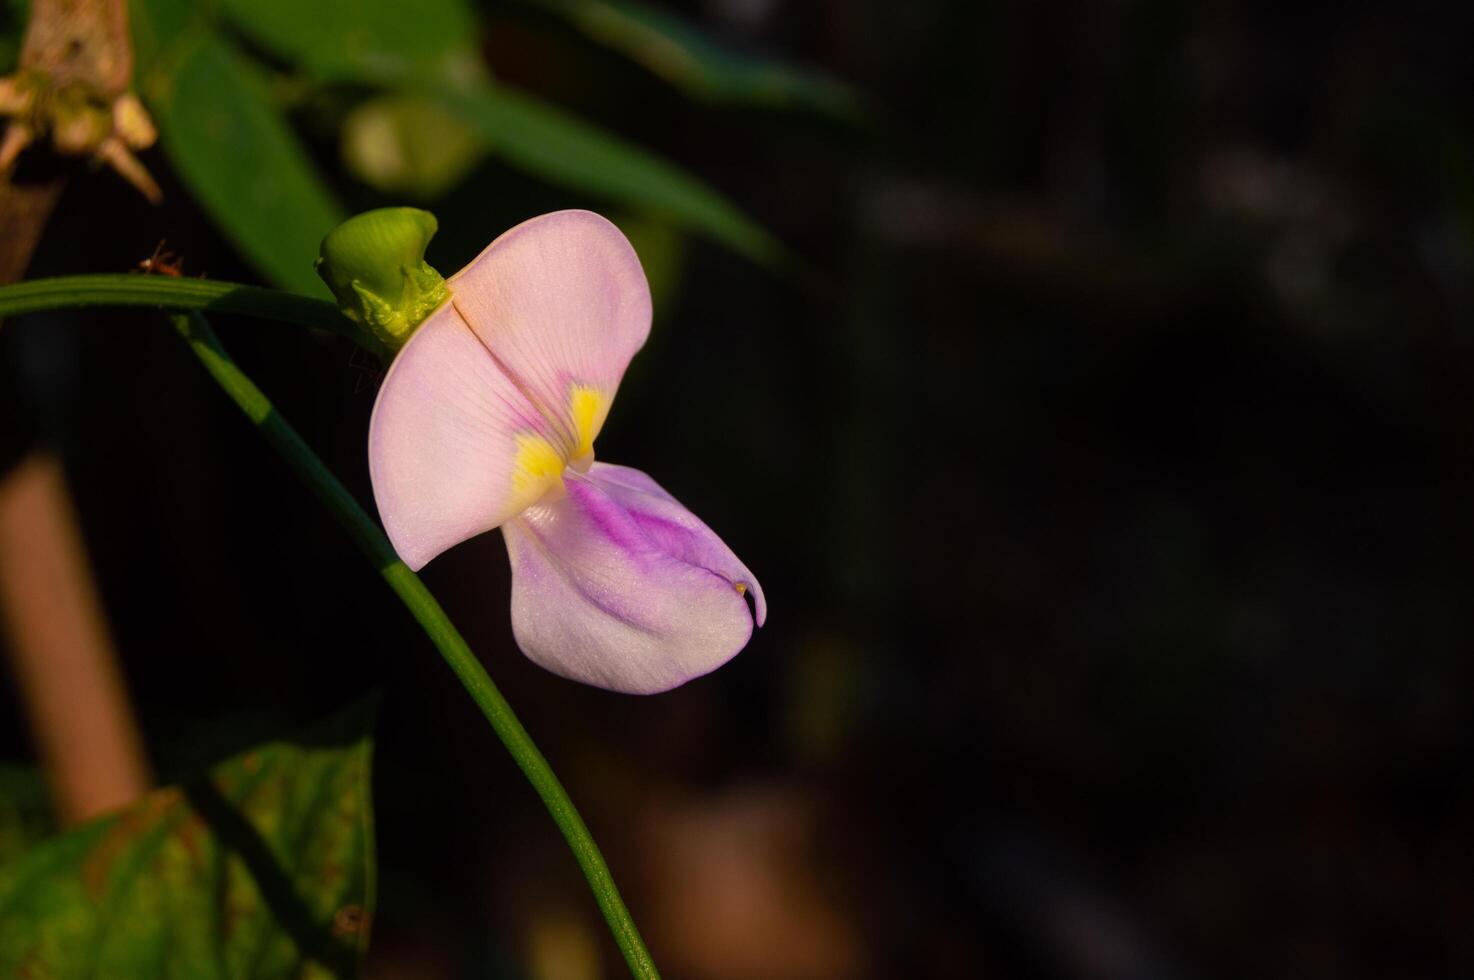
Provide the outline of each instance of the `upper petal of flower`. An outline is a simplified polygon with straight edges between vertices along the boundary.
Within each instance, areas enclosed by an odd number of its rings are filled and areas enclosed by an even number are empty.
[[[639,471],[595,463],[586,476],[571,472],[565,475],[566,497],[540,502],[502,527],[513,572],[512,626],[520,648],[535,662],[562,676],[629,694],[665,691],[719,667],[747,645],[754,623],[743,595],[751,590],[762,620],[766,610],[760,586],[748,570],[709,528]]]
[[[564,435],[570,460],[587,454],[606,417],[625,369],[649,335],[652,313],[649,286],[633,247],[610,221],[589,211],[567,210],[533,218],[504,233],[467,266],[447,281],[452,303],[503,368]]]
[[[631,245],[612,223],[588,211],[563,211],[531,219],[503,234],[467,267],[446,282],[451,299],[424,321],[397,355],[380,389],[370,427],[370,470],[380,515],[398,554],[416,570],[447,548],[505,522],[555,488],[567,463],[588,455],[629,361],[648,335],[651,315],[649,288]]]

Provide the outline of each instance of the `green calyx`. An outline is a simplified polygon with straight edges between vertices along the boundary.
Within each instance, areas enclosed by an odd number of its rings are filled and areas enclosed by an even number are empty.
[[[315,269],[333,293],[345,315],[367,328],[392,351],[402,346],[420,323],[445,301],[448,295],[443,277],[424,261],[424,251],[439,225],[431,213],[409,207],[393,207],[364,212],[345,221],[323,239]]]

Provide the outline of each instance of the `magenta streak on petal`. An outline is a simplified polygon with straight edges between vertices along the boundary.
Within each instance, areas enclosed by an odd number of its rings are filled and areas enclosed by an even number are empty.
[[[591,479],[572,476],[566,480],[567,492],[593,524],[598,534],[612,543],[623,552],[625,559],[638,568],[644,569],[662,558],[673,558],[725,582],[731,581],[715,570],[685,559],[680,553],[661,547],[661,542],[644,531],[642,515],[623,508]],[[549,563],[572,587],[606,613],[637,629],[655,632],[641,620],[637,595],[612,592],[600,595],[570,575],[566,567],[554,560]],[[553,551],[530,512],[538,508],[531,508],[524,516],[530,539],[552,559]]]
[[[561,675],[615,690],[641,694],[665,690],[717,668],[746,645],[754,628],[753,617],[733,582],[752,578],[719,539],[676,502],[601,481],[597,463],[588,475],[565,473],[567,497],[532,507],[503,527],[513,571],[513,626],[519,645],[532,660]],[[652,515],[643,512],[651,506],[663,513]]]
[[[577,592],[579,596],[606,614],[633,628],[648,631],[637,618],[621,608],[615,600],[620,597],[615,593],[601,592],[573,574],[568,567],[558,561],[554,550],[541,526],[546,522],[538,520],[540,508],[530,508],[518,523],[526,532],[527,539],[542,553],[548,565],[569,588]],[[587,517],[593,521],[599,533],[626,553],[625,557],[632,562],[639,562],[640,557],[633,545],[639,544],[609,513],[599,514],[599,502],[593,501],[570,485],[569,496],[580,499]]]
[[[760,584],[752,573],[711,529],[645,473],[629,467],[596,462],[587,475],[623,508],[662,551],[689,564],[707,568],[733,584],[745,586],[752,594],[756,624],[761,627],[766,621],[766,600]]]
[[[695,566],[705,568],[735,587],[740,584],[749,589],[755,589],[756,583],[751,574],[734,578],[719,569],[720,561],[707,562],[699,547],[692,545],[690,530],[679,523],[646,513],[630,509],[629,514],[644,535],[665,553]],[[765,615],[765,605],[757,620],[757,625],[761,626]]]
[[[557,551],[529,519],[531,511],[509,523],[504,528],[516,528],[538,552],[546,565],[564,586],[601,613],[632,629],[657,637],[661,631],[643,622],[619,593],[592,587],[588,582],[572,572],[566,564],[560,561]],[[629,558],[635,562],[639,561],[637,554],[629,554]],[[521,572],[514,568],[514,575]]]

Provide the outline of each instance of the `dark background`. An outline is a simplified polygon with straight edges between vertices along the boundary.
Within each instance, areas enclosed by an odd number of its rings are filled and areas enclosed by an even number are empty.
[[[1448,976],[1474,975],[1474,670],[1474,466],[1474,67],[1462,5],[1229,2],[711,2],[678,7],[718,38],[823,68],[860,91],[871,117],[859,128],[782,113],[693,105],[635,66],[514,5],[486,7],[484,49],[499,75],[662,151],[719,187],[802,257],[803,271],[785,278],[699,239],[679,239],[678,275],[657,291],[656,326],[599,441],[600,458],[646,469],[717,530],[763,581],[773,612],[746,652],[714,675],[652,699],[611,695],[548,676],[517,653],[507,621],[507,561],[496,533],[454,549],[425,576],[545,750],[605,848],[658,961],[672,978]],[[369,691],[384,691],[375,771],[382,896],[368,968],[372,977],[615,976],[620,967],[574,864],[522,778],[421,633],[165,326],[146,315],[87,313],[7,323],[3,343],[40,434],[63,446],[97,572],[154,763],[165,780],[316,719]],[[367,503],[364,439],[375,380],[344,342],[222,318],[223,339],[283,411]],[[72,183],[30,275],[129,269],[165,237],[193,273],[252,281],[154,151],[169,203],[152,210],[106,177]],[[443,223],[429,259],[449,274],[515,221],[564,206],[604,207],[489,162],[432,207]],[[4,754],[26,758],[26,733],[13,695],[4,710]],[[390,202],[345,178],[338,189],[355,210]]]

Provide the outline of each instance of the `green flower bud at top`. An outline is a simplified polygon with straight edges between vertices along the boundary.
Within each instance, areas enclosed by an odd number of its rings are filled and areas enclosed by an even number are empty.
[[[436,218],[427,211],[405,207],[377,209],[354,216],[330,232],[322,241],[315,269],[333,293],[345,315],[368,328],[392,351],[402,346],[420,323],[448,297],[443,277],[424,261],[424,250],[439,227]]]

